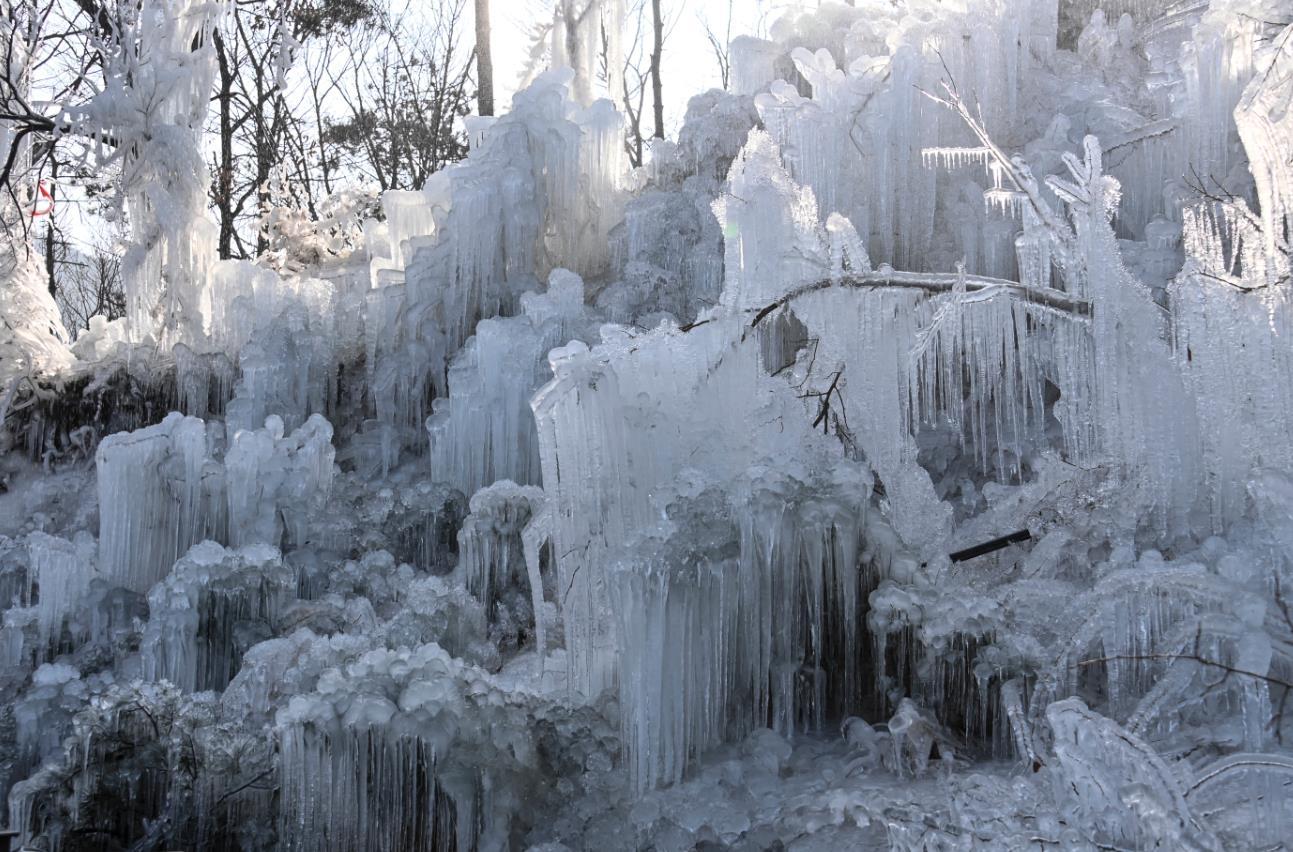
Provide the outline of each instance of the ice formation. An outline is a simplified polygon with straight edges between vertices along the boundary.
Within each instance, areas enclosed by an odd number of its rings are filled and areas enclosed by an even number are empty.
[[[99,545],[101,570],[124,586],[143,593],[166,574],[178,558],[191,546],[207,538],[237,546],[258,542],[279,545],[285,534],[295,543],[307,542],[310,512],[327,500],[333,474],[332,428],[327,421],[317,414],[286,437],[278,414],[266,418],[264,429],[237,431],[220,459],[224,441],[222,424],[171,413],[161,424],[107,437],[96,452],[101,520]]]
[[[86,836],[134,849],[992,848],[1278,849],[1293,829],[1287,692],[1293,688],[1293,383],[1287,348],[1293,280],[1293,13],[1273,1],[860,0],[788,12],[762,34],[733,40],[731,90],[696,94],[676,140],[653,142],[646,166],[628,170],[615,102],[597,99],[597,42],[605,37],[608,91],[618,94],[622,1],[557,2],[547,34],[551,63],[498,118],[468,120],[472,152],[415,191],[337,195],[320,212],[272,211],[272,251],[256,263],[216,261],[207,239],[198,139],[212,59],[203,39],[214,6],[146,1],[91,117],[139,143],[121,165],[133,228],[126,321],[95,321],[71,348],[62,341],[30,263],[2,266],[0,296],[0,778],[10,826],[30,849],[83,849]]]
[[[240,668],[243,651],[275,632],[284,605],[296,592],[296,578],[276,549],[263,543],[232,552],[209,540],[194,546],[175,564],[168,576],[149,591],[149,622],[141,638],[142,674],[149,681],[166,680],[187,691],[223,690]]]

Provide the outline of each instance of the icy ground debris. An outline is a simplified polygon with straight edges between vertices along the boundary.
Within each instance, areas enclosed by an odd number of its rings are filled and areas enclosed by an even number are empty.
[[[472,153],[413,192],[337,196],[318,218],[272,210],[273,251],[258,264],[214,260],[197,145],[214,58],[193,35],[211,23],[207,3],[148,0],[140,26],[119,85],[95,104],[144,117],[183,156],[166,162],[138,126],[140,183],[129,188],[136,243],[128,262],[129,316],[63,344],[29,265],[0,265],[0,682],[0,779],[10,826],[30,849],[966,849],[1277,849],[1293,835],[1293,429],[1293,173],[1293,14],[1278,0],[930,0],[827,2],[733,41],[731,91],[697,93],[676,141],[654,143],[646,167],[627,169],[615,104],[591,100],[595,61],[562,36],[606,32],[613,57],[623,2],[556,3],[553,61],[498,119],[471,119]],[[1007,548],[954,564],[947,554],[1023,531]],[[143,98],[129,80],[166,83],[161,100]]]

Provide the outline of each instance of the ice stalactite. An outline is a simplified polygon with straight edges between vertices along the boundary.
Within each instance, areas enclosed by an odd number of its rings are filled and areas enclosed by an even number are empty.
[[[337,295],[333,284],[314,278],[284,277],[246,262],[220,262],[212,269],[210,301],[213,307],[206,346],[237,360],[238,378],[231,394],[220,401],[228,403],[226,417],[230,431],[257,428],[271,414],[281,417],[289,431],[298,427],[312,414],[330,415],[334,403],[337,338]]]
[[[616,666],[615,614],[624,608],[609,601],[605,562],[655,525],[675,495],[693,495],[711,486],[732,488],[749,466],[787,455],[807,466],[815,458],[840,458],[840,441],[813,428],[814,411],[806,408],[783,377],[769,377],[760,363],[758,342],[738,343],[742,321],[716,316],[684,333],[667,325],[642,335],[608,327],[603,344],[590,351],[578,344],[551,353],[556,377],[533,399],[543,452],[545,492],[550,505],[557,591],[569,654],[571,689],[591,698],[611,684]]]
[[[735,490],[749,495],[728,503],[712,491],[670,506],[670,521],[631,544],[614,560],[608,575],[617,622],[621,719],[630,779],[638,792],[679,781],[704,751],[722,743],[736,741],[765,725],[784,735],[821,731],[826,721],[860,708],[865,688],[860,662],[865,648],[861,615],[878,566],[865,564],[863,541],[873,521],[865,511],[868,483],[777,481],[748,482]],[[890,555],[876,550],[882,562]]]
[[[730,189],[714,203],[714,213],[724,231],[725,277],[721,303],[739,309],[761,309],[798,285],[818,278],[823,266],[824,248],[818,226],[817,204],[812,190],[795,183],[782,165],[780,149],[769,134],[754,129],[729,172]]]
[[[177,343],[172,351],[175,362],[177,393],[180,411],[186,415],[203,419],[224,414],[226,403],[233,397],[236,375],[234,363],[224,352],[200,353],[182,343]]]
[[[991,129],[1006,125],[1031,74],[1046,57],[1031,46],[1035,34],[1054,33],[1056,5],[1012,0],[1000,16],[979,16],[969,9],[922,3],[917,9],[875,3],[851,13],[842,50],[762,47],[752,42],[733,52],[733,80],[751,79],[736,90],[753,92],[772,83],[756,100],[765,127],[785,153],[786,167],[796,181],[813,190],[823,218],[836,211],[852,220],[875,259],[906,269],[926,270],[933,245],[938,196],[936,177],[927,167],[930,151],[941,151],[960,137],[954,122],[932,109],[919,90],[932,90],[945,75],[977,93],[984,120]],[[785,52],[800,76],[812,89],[808,98],[786,81],[772,81],[767,56]],[[974,267],[971,272],[1000,273]]]
[[[482,603],[491,617],[502,594],[510,589],[520,589],[529,579],[521,534],[534,515],[541,511],[543,496],[542,490],[533,486],[519,486],[514,482],[503,480],[481,489],[471,497],[470,513],[464,521],[459,536],[459,559],[465,584]]]
[[[974,304],[974,295],[954,290],[929,317],[921,323],[911,355],[911,423],[950,423],[974,449],[981,470],[995,469],[1005,479],[1020,475],[1024,459],[1034,447],[1042,444],[1046,410],[1044,388],[1047,354],[1044,345],[1034,352],[1034,328],[1064,322],[1032,311],[1026,303],[1007,298],[989,296]]]
[[[877,291],[873,295],[829,290],[797,298],[792,309],[816,343],[799,368],[811,391],[827,397],[827,404],[842,404],[851,438],[883,481],[902,534],[914,545],[929,545],[945,533],[949,520],[926,475],[916,464],[905,391],[910,353],[915,345],[922,293]],[[732,169],[730,193],[715,204],[715,211],[726,232],[727,262],[723,303],[739,310],[760,311],[803,284],[825,276],[830,267],[828,250],[811,191],[797,187],[782,167],[777,146],[764,134],[756,130]]]
[[[1293,445],[1286,430],[1278,426],[1293,415],[1293,366],[1284,343],[1293,327],[1293,311],[1286,291],[1293,264],[1293,203],[1287,195],[1292,178],[1282,155],[1290,129],[1288,114],[1275,105],[1290,95],[1289,68],[1293,68],[1293,30],[1285,28],[1264,60],[1267,73],[1254,76],[1235,111],[1235,120],[1248,152],[1260,207],[1253,211],[1241,197],[1194,205],[1183,212],[1187,267],[1171,286],[1176,358],[1197,405],[1204,466],[1213,484],[1210,493],[1214,528],[1220,530],[1244,511],[1249,473],[1256,468],[1284,469],[1293,464]]]
[[[1065,278],[1071,290],[1090,299],[1093,306],[1091,335],[1093,399],[1089,400],[1100,451],[1118,462],[1131,482],[1139,483],[1142,505],[1159,519],[1161,528],[1169,534],[1189,528],[1189,517],[1199,496],[1198,431],[1193,402],[1188,397],[1170,349],[1166,320],[1147,287],[1126,271],[1110,221],[1120,196],[1120,184],[1103,172],[1101,148],[1094,137],[1085,138],[1083,160],[1071,154],[1064,156],[1072,181],[1051,177],[1047,183],[1069,206],[1079,267],[1069,266]]]
[[[388,537],[396,546],[394,551],[401,560],[414,563],[437,574],[446,572],[454,563],[457,551],[456,532],[468,511],[468,498],[461,492],[446,486],[423,481],[397,491],[397,506],[387,518]]]
[[[168,680],[188,692],[224,689],[241,667],[243,651],[274,633],[282,606],[295,594],[297,582],[291,566],[285,564],[276,548],[260,543],[233,552],[209,540],[194,546],[176,564],[168,576],[149,592],[149,621],[140,640],[144,677],[149,680]]]
[[[157,425],[129,433],[119,433],[103,439],[96,452],[100,512],[99,563],[103,575],[128,588],[143,593],[164,576],[178,557],[194,544],[212,535],[208,510],[212,498],[204,481],[211,453],[207,427],[201,420],[173,412]]]
[[[739,453],[744,445],[722,431],[726,422],[739,432],[749,424],[739,415],[759,398],[751,386],[758,368],[747,360],[721,359],[729,347],[726,334],[711,323],[684,334],[666,326],[644,335],[633,335],[626,329],[604,329],[605,343],[590,351],[579,342],[550,353],[555,378],[536,393],[533,403],[542,455],[544,491],[551,504],[552,544],[556,557],[558,602],[564,621],[572,690],[592,698],[613,683],[614,653],[613,623],[604,573],[606,554],[655,522],[660,511],[652,506],[652,493],[665,487],[710,438],[714,441],[714,465],[727,449]],[[705,391],[705,376],[720,365],[728,382],[717,381]],[[680,396],[662,393],[665,386],[685,391]],[[705,413],[715,418],[705,424]]]
[[[620,118],[609,103],[599,102],[583,109],[570,99],[570,71],[552,71],[516,97],[512,112],[489,125],[470,157],[435,174],[415,197],[387,197],[388,212],[400,207],[399,228],[388,226],[389,247],[373,261],[374,289],[368,294],[369,382],[378,420],[402,441],[411,441],[427,416],[430,398],[444,395],[447,365],[483,318],[516,313],[521,295],[558,264],[569,263],[579,275],[601,272],[609,259],[607,232],[618,220],[624,158],[620,142]],[[493,230],[482,234],[482,222]]]
[[[449,395],[435,401],[432,416],[425,422],[430,441],[430,460],[433,479],[471,495],[499,480],[510,480],[522,484],[539,484],[540,462],[530,398],[548,377],[546,352],[573,339],[592,339],[594,321],[583,300],[583,280],[569,271],[558,269],[551,273],[545,294],[526,293],[521,297],[521,316],[483,320],[449,367]]]
[[[93,539],[86,534],[71,541],[36,532],[28,537],[27,541],[30,558],[30,571],[36,586],[37,661],[42,662],[58,644],[65,621],[76,615],[88,590],[91,581],[97,575]],[[77,618],[82,638],[88,633],[88,625],[83,618]]]
[[[289,435],[284,435],[283,421],[271,414],[262,430],[236,432],[224,460],[228,511],[229,544],[235,547],[257,542],[278,545],[285,535],[297,546],[308,541],[310,516],[319,510],[330,492],[335,454],[332,444],[333,428],[322,416],[314,415]]]
[[[752,98],[713,90],[691,97],[676,143],[660,140],[652,142],[647,184],[625,203],[623,227],[611,232],[615,271],[622,279],[608,284],[597,296],[597,304],[612,322],[650,324],[653,313],[666,311],[682,324],[696,319],[701,311],[716,304],[722,289],[724,264],[723,233],[711,210],[712,201],[721,194],[730,166],[759,120]]]
[[[134,173],[157,184],[128,273],[159,277],[130,298],[142,324],[94,322],[75,347],[74,382],[0,386],[0,414],[23,412],[34,446],[51,430],[85,453],[103,422],[73,423],[90,400],[119,405],[106,374],[132,380],[175,370],[177,415],[102,442],[93,473],[70,453],[0,465],[0,605],[0,683],[14,686],[11,727],[0,724],[0,784],[16,780],[9,818],[27,847],[69,848],[85,837],[144,848],[429,849],[845,846],[1266,848],[1289,834],[1290,722],[1281,693],[1293,677],[1293,504],[1288,292],[1290,20],[1276,0],[1108,3],[1080,23],[1054,0],[860,0],[792,11],[758,38],[733,43],[732,90],[694,97],[677,142],[654,142],[642,170],[625,172],[621,117],[608,101],[592,102],[599,35],[622,15],[622,0],[560,0],[551,30],[554,65],[500,118],[467,121],[472,154],[414,191],[385,193],[379,223],[364,199],[319,219],[270,212],[273,249],[256,263],[215,262],[193,220],[194,186],[158,170]],[[208,47],[167,41],[202,17],[182,0],[143,0],[128,32],[160,39],[174,68],[157,127],[187,157],[200,105],[188,92]],[[83,551],[98,508],[99,571]],[[607,42],[608,85],[617,90],[619,44]],[[141,42],[121,67],[163,56]]]
[[[191,546],[207,538],[237,546],[253,543],[280,544],[285,532],[291,541],[301,543],[309,539],[308,521],[327,498],[333,474],[332,428],[320,415],[315,415],[286,437],[279,417],[267,418],[265,429],[237,432],[222,460],[219,456],[224,441],[218,423],[207,424],[175,412],[158,425],[105,438],[96,452],[100,507],[99,561],[101,573],[128,588],[142,593],[164,577],[174,562]]]
[[[294,850],[327,847],[359,850],[418,849],[506,847],[523,797],[535,796],[534,775],[540,760],[532,730],[526,723],[525,695],[500,690],[484,672],[453,658],[434,643],[411,649],[373,651],[321,678],[316,692],[295,696],[277,718],[282,804],[278,821],[280,848]]]
[[[61,663],[44,663],[33,672],[30,686],[13,705],[13,715],[19,759],[29,767],[39,765],[40,761],[57,752],[63,727],[74,713],[83,705],[90,685],[83,681],[78,670],[69,665]]]
[[[354,718],[329,730],[318,724],[287,729],[281,736],[279,747],[283,768],[284,823],[280,826],[282,849],[307,850],[325,846],[338,849],[369,850],[397,849],[434,850],[456,841],[458,812],[437,781],[435,752],[427,742],[413,735],[397,736],[389,733],[379,718],[374,725],[357,724]],[[462,815],[470,826],[477,816],[470,811]]]

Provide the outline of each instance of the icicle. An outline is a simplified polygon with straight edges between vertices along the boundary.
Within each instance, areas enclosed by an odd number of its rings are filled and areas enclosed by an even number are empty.
[[[170,574],[149,592],[149,620],[140,642],[145,677],[150,681],[168,680],[187,692],[224,689],[241,666],[242,652],[257,638],[268,637],[276,627],[280,609],[296,591],[297,581],[293,569],[284,563],[277,549],[262,544],[231,552],[209,540],[195,546],[177,562]]]
[[[335,453],[331,443],[333,427],[317,413],[291,435],[283,436],[283,422],[275,416],[267,418],[263,429],[235,433],[225,460],[225,475],[228,506],[229,544],[236,546],[258,542],[279,546],[285,531],[293,543],[304,543],[308,537],[307,524],[311,513],[320,507],[330,493]]]
[[[991,149],[982,147],[972,148],[950,147],[927,147],[921,149],[922,162],[928,168],[956,169],[971,165],[988,166],[993,156]]]
[[[142,593],[163,577],[180,554],[206,536],[203,493],[203,470],[209,455],[206,425],[198,419],[172,413],[157,425],[129,433],[118,433],[102,440],[96,453],[100,512],[99,560],[102,573],[121,585]]]
[[[30,570],[38,589],[36,600],[37,620],[37,661],[43,661],[59,639],[65,620],[75,615],[92,579],[96,576],[93,550],[94,544],[88,535],[80,535],[75,543],[35,531],[27,539],[30,556]]]
[[[431,470],[435,479],[470,495],[501,479],[524,484],[537,484],[540,477],[540,462],[533,415],[528,403],[532,394],[550,375],[545,356],[553,347],[576,338],[594,336],[590,313],[584,308],[584,286],[580,277],[560,268],[549,275],[548,291],[543,294],[526,293],[522,298],[522,317],[483,320],[449,367],[449,397],[435,401],[433,415],[425,422],[430,441]]]
[[[522,294],[561,262],[583,275],[602,274],[609,259],[609,231],[621,218],[621,184],[625,167],[620,117],[610,102],[600,101],[579,109],[572,100],[570,70],[554,70],[543,75],[514,99],[512,112],[499,118],[468,158],[433,175],[421,191],[387,196],[398,221],[388,228],[389,245],[372,264],[374,290],[368,294],[366,321],[370,391],[379,422],[391,428],[401,445],[426,445],[415,437],[424,426],[431,398],[446,395],[445,374],[451,360],[484,319],[516,314]],[[585,20],[600,23],[595,9]],[[561,6],[557,7],[560,27],[565,28]]]
[[[467,587],[483,604],[487,613],[493,615],[495,602],[506,588],[519,585],[521,569],[525,562],[522,533],[543,503],[542,489],[531,486],[519,486],[514,482],[503,480],[481,489],[472,496],[470,504],[471,513],[464,521],[459,536],[460,561]],[[535,609],[535,619],[541,618],[541,610]]]

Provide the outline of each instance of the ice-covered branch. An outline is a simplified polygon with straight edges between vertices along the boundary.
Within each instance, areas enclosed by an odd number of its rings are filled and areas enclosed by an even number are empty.
[[[1025,195],[1033,212],[1045,227],[1050,231],[1063,260],[1068,260],[1073,257],[1074,241],[1072,230],[1062,221],[1042,195],[1037,181],[1022,158],[1007,156],[991,137],[980,119],[972,113],[960,95],[953,81],[944,80],[942,84],[945,92],[945,97],[920,89],[921,93],[935,102],[943,105],[957,113],[978,140],[982,148],[990,152],[991,158],[1017,189]]]
[[[1031,288],[1017,282],[987,277],[952,273],[920,273],[883,269],[873,272],[849,275],[838,279],[825,279],[801,286],[758,311],[750,325],[755,327],[771,313],[805,295],[836,287],[863,289],[915,289],[933,293],[950,293],[962,279],[967,293],[978,293],[986,295],[1006,294],[1014,298],[1065,313],[1077,318],[1088,318],[1091,314],[1091,306],[1089,302],[1071,297],[1059,291]]]

